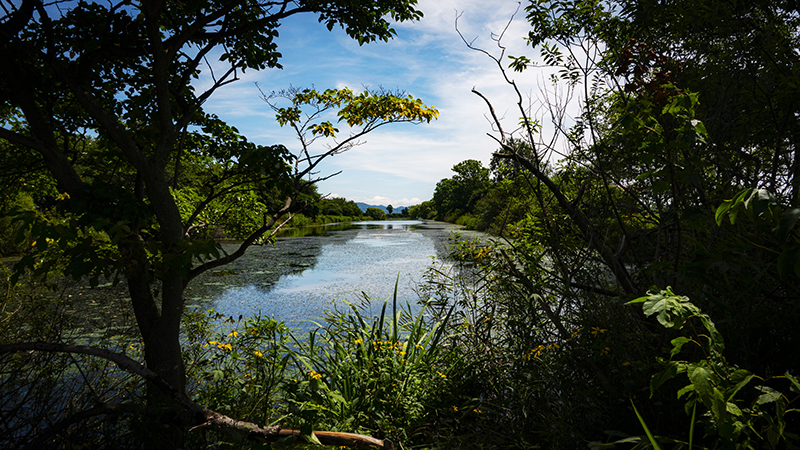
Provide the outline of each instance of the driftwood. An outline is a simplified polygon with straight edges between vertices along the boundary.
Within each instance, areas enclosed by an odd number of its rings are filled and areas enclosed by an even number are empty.
[[[388,450],[395,450],[396,448],[391,440],[387,439],[380,440],[369,436],[350,433],[322,431],[314,431],[313,433],[323,445],[338,446],[368,450],[378,448]],[[300,435],[300,431],[296,430],[286,430],[282,429],[278,432],[281,438]]]
[[[194,402],[162,379],[154,372],[141,363],[123,354],[97,347],[39,342],[25,342],[21,343],[0,344],[0,354],[24,351],[35,351],[85,354],[99,357],[117,364],[120,368],[144,379],[176,400],[178,404],[192,415],[195,426],[190,430],[205,428],[236,435],[249,440],[272,442],[291,436],[300,436],[299,430],[285,430],[278,426],[264,427],[257,424],[237,420],[216,412]],[[369,436],[350,433],[315,431],[313,433],[322,444],[368,450],[376,448],[390,450],[395,450],[394,444],[388,439],[381,440]]]

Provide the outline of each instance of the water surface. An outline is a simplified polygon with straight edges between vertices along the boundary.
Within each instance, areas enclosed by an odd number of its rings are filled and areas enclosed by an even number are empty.
[[[332,305],[345,306],[344,301],[358,302],[364,293],[374,300],[375,308],[392,295],[397,281],[398,299],[415,303],[420,299],[415,290],[425,272],[432,264],[435,257],[440,263],[446,258],[446,245],[451,233],[459,228],[445,223],[414,221],[378,221],[334,225],[322,228],[317,227],[309,233],[296,233],[300,237],[281,237],[274,245],[266,245],[249,249],[247,254],[233,263],[199,277],[191,283],[186,299],[196,307],[211,309],[229,316],[261,314],[282,320],[290,326],[300,326],[308,320],[319,320]],[[225,249],[232,252],[236,245],[232,244]]]

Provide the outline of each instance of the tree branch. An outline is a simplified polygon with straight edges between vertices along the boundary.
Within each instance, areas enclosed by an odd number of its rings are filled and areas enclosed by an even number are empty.
[[[300,435],[300,430],[281,430],[280,426],[263,427],[253,423],[237,420],[208,409],[190,400],[187,396],[171,386],[143,364],[125,355],[102,348],[87,346],[38,342],[23,342],[10,344],[0,344],[0,354],[16,352],[37,351],[78,354],[100,357],[116,364],[122,369],[140,377],[156,386],[160,390],[176,400],[180,407],[191,413],[193,425],[192,430],[204,428],[236,435],[244,439],[273,442],[285,437]],[[368,436],[356,434],[320,431],[314,433],[323,445],[335,445],[367,450],[376,447],[391,450],[395,448],[390,439],[381,440]],[[73,423],[94,416],[124,410],[135,410],[129,405],[114,405],[102,404],[94,408],[80,412],[55,426],[67,427]]]

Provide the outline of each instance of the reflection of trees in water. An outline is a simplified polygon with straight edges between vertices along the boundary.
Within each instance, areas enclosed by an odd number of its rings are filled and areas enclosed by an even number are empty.
[[[187,289],[188,293],[186,297],[191,302],[203,302],[212,300],[219,297],[227,288],[254,285],[267,290],[278,281],[281,276],[299,273],[315,265],[324,243],[329,242],[331,238],[321,235],[309,235],[301,238],[280,238],[273,244],[267,244],[257,247],[251,247],[245,256],[227,265],[222,269],[208,272],[194,279]],[[223,250],[230,251],[235,248],[236,244],[223,244]]]
[[[299,234],[305,236],[278,238],[275,244],[250,249],[248,254],[222,269],[205,274],[192,282],[187,295],[188,303],[206,308],[223,297],[227,305],[232,295],[231,290],[249,288],[248,296],[253,294],[253,286],[264,295],[265,307],[276,295],[285,300],[298,297],[297,286],[293,285],[291,292],[276,294],[273,290],[280,286],[286,287],[283,277],[288,275],[313,274],[315,269],[322,270],[322,278],[332,277],[330,286],[321,289],[329,296],[342,297],[347,292],[356,294],[363,290],[375,295],[391,287],[395,276],[401,271],[401,286],[423,282],[422,275],[411,275],[408,270],[400,266],[391,266],[392,257],[404,252],[405,248],[398,248],[393,240],[384,241],[375,234],[389,236],[406,231],[424,236],[429,243],[426,251],[419,255],[421,271],[425,269],[432,255],[439,261],[447,261],[455,231],[459,231],[461,227],[450,224],[437,222],[418,224],[387,223],[378,225],[366,223],[344,224],[321,227],[308,227],[308,230],[298,229]],[[386,286],[370,278],[354,286],[343,280],[356,276],[349,263],[362,259],[368,260],[364,269],[370,272],[391,271],[391,279]],[[335,246],[336,250],[328,249],[342,259],[342,264],[327,262],[320,268],[323,246]],[[365,246],[351,244],[372,238],[388,245]],[[304,283],[319,283],[318,277],[303,275]],[[459,239],[473,238],[476,234],[468,231],[460,234]],[[305,301],[315,303],[317,295],[307,293]],[[386,261],[379,255],[386,251]]]

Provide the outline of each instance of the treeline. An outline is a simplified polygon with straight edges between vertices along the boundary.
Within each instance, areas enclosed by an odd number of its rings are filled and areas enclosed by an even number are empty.
[[[518,165],[494,155],[489,168],[484,167],[479,160],[465,160],[452,167],[455,176],[443,179],[437,183],[432,199],[409,208],[409,216],[416,218],[445,221],[462,225],[469,229],[491,232],[498,235],[505,235],[514,224],[524,218],[526,213],[526,205],[531,205],[533,193],[530,188],[530,174],[521,169]],[[523,152],[521,143],[514,143]]]

